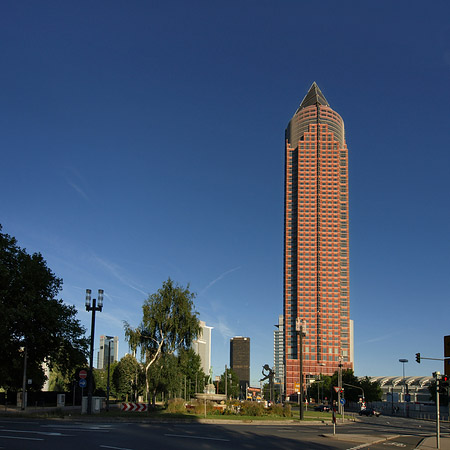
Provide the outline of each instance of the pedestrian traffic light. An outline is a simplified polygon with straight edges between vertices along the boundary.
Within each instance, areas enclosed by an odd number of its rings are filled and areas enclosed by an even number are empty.
[[[421,357],[420,353],[416,353],[416,362],[419,363],[421,362]]]

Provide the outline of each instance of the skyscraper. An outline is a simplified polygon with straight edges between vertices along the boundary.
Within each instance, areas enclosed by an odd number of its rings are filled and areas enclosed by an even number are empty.
[[[207,326],[204,321],[200,321],[201,332],[197,339],[193,340],[193,348],[195,353],[199,355],[201,359],[202,369],[205,375],[209,375],[211,366],[211,339],[212,331],[213,327]]]
[[[316,83],[314,82],[286,128],[285,167],[284,305],[285,363],[286,396],[295,392],[295,383],[300,381],[299,361],[300,353],[298,334],[295,327],[297,317],[306,323],[306,335],[303,339],[303,368],[304,378],[308,374],[333,374],[341,364],[342,369],[353,368],[352,353],[352,330],[349,305],[349,227],[348,204],[348,155],[343,121],[339,114],[332,110]]]
[[[283,319],[283,315],[279,315],[278,320],[277,328],[274,332],[274,364],[273,368],[275,375],[275,382],[279,387],[279,391],[281,395],[284,395],[284,342]]]
[[[117,336],[110,336],[100,335],[100,349],[98,353],[97,369],[107,369],[108,365],[108,357],[111,363],[118,361],[119,344],[119,340]]]
[[[246,388],[250,386],[250,337],[242,337],[238,336],[230,339],[230,365],[237,375],[239,379],[241,394],[245,396]]]

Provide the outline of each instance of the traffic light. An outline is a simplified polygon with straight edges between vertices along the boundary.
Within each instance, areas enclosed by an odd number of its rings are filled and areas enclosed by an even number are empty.
[[[416,353],[416,362],[419,363],[421,362],[421,357],[420,353]]]
[[[449,385],[449,379],[447,375],[442,375],[440,379],[436,380],[438,381],[437,386],[438,392],[441,394],[445,394],[447,393],[447,389]]]

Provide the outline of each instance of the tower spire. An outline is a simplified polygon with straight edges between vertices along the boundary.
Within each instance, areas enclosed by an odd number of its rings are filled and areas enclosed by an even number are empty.
[[[306,107],[318,104],[326,106],[329,106],[328,102],[315,81],[314,81],[310,88],[308,92],[301,103],[298,109],[302,109]]]

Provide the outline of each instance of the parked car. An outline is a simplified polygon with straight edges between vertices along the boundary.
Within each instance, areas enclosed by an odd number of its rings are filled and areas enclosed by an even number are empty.
[[[367,408],[359,411],[359,414],[360,416],[364,415],[369,416],[374,416],[379,417],[381,413],[372,408]]]
[[[314,409],[315,411],[328,412],[330,411],[330,407],[327,405],[318,405],[314,407]]]

